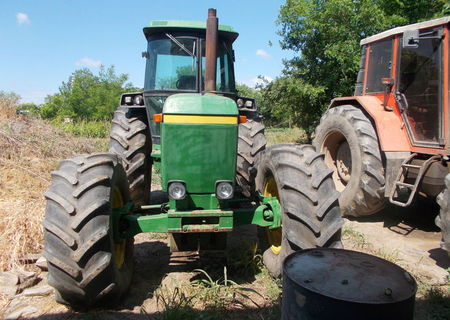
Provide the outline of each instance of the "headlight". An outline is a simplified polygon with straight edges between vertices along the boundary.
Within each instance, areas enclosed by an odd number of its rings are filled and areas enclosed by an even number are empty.
[[[234,191],[233,188],[233,184],[230,182],[218,182],[216,186],[216,194],[217,198],[222,200],[231,199],[233,196]]]
[[[141,95],[137,95],[134,97],[134,101],[133,101],[135,105],[141,105],[143,100],[143,97]]]
[[[244,102],[242,98],[238,98],[236,102],[238,107],[238,108],[242,108],[244,106]]]
[[[132,97],[130,96],[126,96],[125,95],[124,100],[127,105],[131,105],[132,103]]]
[[[186,188],[183,182],[171,182],[169,185],[168,190],[168,194],[171,199],[176,200],[181,200],[185,198],[186,194]]]

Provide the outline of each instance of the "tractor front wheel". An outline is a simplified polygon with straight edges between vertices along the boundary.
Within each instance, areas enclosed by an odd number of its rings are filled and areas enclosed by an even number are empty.
[[[126,174],[116,155],[106,153],[75,157],[61,162],[57,171],[52,172],[52,182],[49,190],[45,195],[47,201],[45,217],[43,222],[45,243],[44,254],[48,261],[48,283],[55,288],[57,301],[77,309],[87,309],[95,306],[112,304],[127,290],[130,284],[133,270],[133,239],[119,241],[113,237],[114,226],[113,217],[113,209],[122,207],[130,200],[129,189]]]
[[[282,227],[276,230],[268,230],[267,239],[270,246],[263,254],[264,262],[272,276],[277,277],[281,275],[283,261],[290,253],[302,249],[321,247],[342,247],[341,239],[341,230],[343,222],[340,212],[338,201],[339,194],[335,189],[332,179],[332,170],[325,165],[322,154],[316,153],[314,147],[309,145],[297,146],[299,145],[275,145],[267,148],[261,160],[256,180],[258,191],[264,195],[278,198],[282,209]]]

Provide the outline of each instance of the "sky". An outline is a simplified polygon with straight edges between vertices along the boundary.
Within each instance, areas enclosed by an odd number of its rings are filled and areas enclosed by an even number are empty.
[[[21,103],[42,103],[47,95],[57,93],[62,82],[67,80],[76,69],[87,67],[96,74],[100,65],[109,66],[114,64],[117,74],[129,74],[129,80],[135,87],[143,87],[145,60],[140,55],[146,48],[146,42],[141,29],[153,20],[189,20],[206,21],[208,8],[216,8],[220,24],[231,25],[240,35],[234,44],[236,57],[235,70],[237,82],[254,86],[257,76],[261,75],[270,80],[280,75],[283,67],[282,60],[292,58],[293,52],[281,50],[279,45],[280,37],[277,33],[281,28],[275,24],[283,0],[230,0],[226,1],[206,0],[173,0],[147,1],[135,0],[124,1],[108,0],[71,0],[0,0],[0,90],[17,92],[22,98]]]

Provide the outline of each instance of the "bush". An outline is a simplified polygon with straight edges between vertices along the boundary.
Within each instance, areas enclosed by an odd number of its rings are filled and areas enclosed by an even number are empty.
[[[74,122],[64,122],[59,119],[52,121],[52,124],[66,132],[76,136],[80,136],[94,138],[107,138],[111,130],[111,121],[107,120],[88,121],[82,120]]]

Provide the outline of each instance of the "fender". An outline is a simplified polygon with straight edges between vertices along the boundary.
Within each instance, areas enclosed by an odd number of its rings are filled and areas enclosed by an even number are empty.
[[[382,103],[376,96],[365,96],[343,97],[333,99],[327,109],[346,104],[352,105],[362,110],[368,115],[375,126],[381,150],[384,152],[411,152],[411,146],[404,122],[396,111],[386,111]]]

